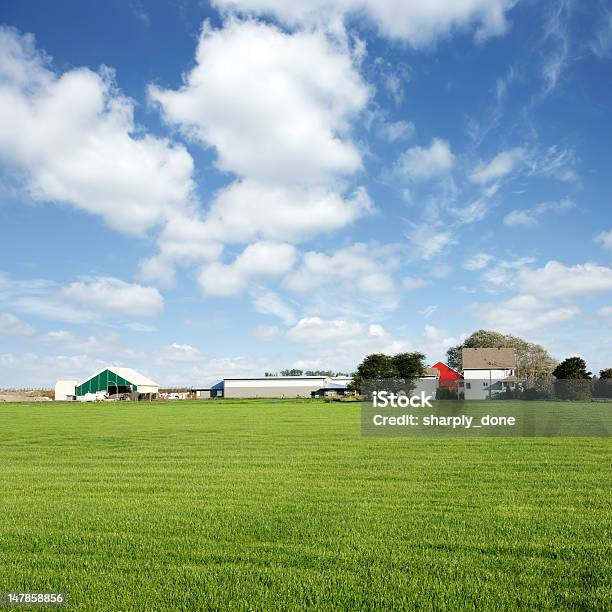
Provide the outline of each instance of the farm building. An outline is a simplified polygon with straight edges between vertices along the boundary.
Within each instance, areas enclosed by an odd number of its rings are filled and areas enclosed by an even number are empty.
[[[333,393],[337,395],[345,393],[347,385],[336,381],[332,378],[324,376],[270,376],[268,377],[244,378],[225,378],[209,388],[200,388],[194,389],[196,397],[204,399],[211,398],[291,398],[310,397],[316,394]]]
[[[439,361],[430,367],[439,371],[439,388],[447,388],[456,389],[462,378],[461,373],[447,365],[446,363]]]
[[[427,395],[431,395],[435,397],[438,386],[439,374],[438,370],[434,368],[426,367],[423,375],[414,381],[414,387],[412,390],[412,394],[418,394],[423,392]]]
[[[81,381],[59,381],[56,385],[56,398],[67,399],[101,396],[112,396],[135,393],[142,397],[149,399],[159,393],[159,385],[131,368],[110,366],[99,371],[95,374]]]
[[[55,401],[72,401],[76,399],[76,387],[79,381],[75,380],[58,380],[55,386],[55,392],[54,397]]]
[[[463,374],[465,387],[465,399],[485,399],[490,398],[510,387],[514,388],[519,381],[516,377],[517,362],[516,351],[512,348],[463,348],[462,353]]]
[[[191,389],[197,399],[204,399],[219,398],[223,397],[224,383],[223,379],[210,387],[195,387]]]

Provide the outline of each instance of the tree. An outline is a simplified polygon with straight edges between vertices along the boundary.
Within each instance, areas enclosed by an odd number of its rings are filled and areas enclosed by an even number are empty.
[[[591,372],[587,372],[585,360],[579,357],[570,357],[559,363],[552,373],[557,379],[588,380],[592,379]]]
[[[446,362],[448,366],[458,371],[460,371],[462,367],[461,354],[462,345],[456,345],[458,346],[450,347],[447,351]]]
[[[561,399],[574,400],[589,400],[592,394],[591,373],[586,370],[586,364],[585,360],[579,357],[569,357],[560,363],[553,372],[556,379],[555,386],[556,395]]]
[[[447,352],[447,364],[457,370],[462,369],[461,352],[462,348],[514,348],[517,356],[517,377],[527,379],[543,379],[550,378],[552,371],[556,364],[554,360],[542,346],[511,335],[505,335],[494,331],[481,329],[471,334],[462,344],[449,348]]]
[[[424,375],[424,367],[423,363],[425,358],[424,354],[417,352],[407,353],[409,352],[403,352],[391,357],[391,361],[397,369],[400,378],[406,380],[413,380]]]
[[[612,396],[612,368],[608,368],[600,371],[599,379],[594,386],[594,395],[598,397],[611,398]]]
[[[353,381],[348,387],[362,394],[364,381],[390,379],[400,381],[404,381],[405,386],[415,379],[423,375],[424,369],[423,361],[425,357],[423,354],[416,352],[414,353],[400,353],[394,356],[389,356],[382,353],[370,354],[364,358],[353,377]]]
[[[303,371],[299,369],[283,369],[285,370],[281,370],[281,376],[301,376],[303,375]]]

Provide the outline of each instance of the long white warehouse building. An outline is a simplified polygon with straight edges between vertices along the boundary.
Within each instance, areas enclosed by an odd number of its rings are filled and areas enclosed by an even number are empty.
[[[197,397],[204,398],[291,398],[310,397],[314,394],[341,394],[345,392],[347,383],[343,380],[336,381],[332,378],[325,376],[277,376],[273,377],[239,378],[225,378],[209,388],[202,388],[194,389]]]

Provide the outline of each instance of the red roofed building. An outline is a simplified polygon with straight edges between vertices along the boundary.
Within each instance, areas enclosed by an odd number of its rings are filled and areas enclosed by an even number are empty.
[[[443,362],[439,361],[430,367],[439,370],[439,388],[451,388],[456,389],[458,385],[457,381],[461,380],[463,378],[460,373]]]

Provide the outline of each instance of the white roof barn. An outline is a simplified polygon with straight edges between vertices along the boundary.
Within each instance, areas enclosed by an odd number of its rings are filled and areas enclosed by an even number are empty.
[[[131,368],[113,366],[109,366],[102,369],[91,376],[77,383],[76,388],[76,395],[81,396],[90,393],[104,392],[114,394],[129,392],[137,392],[141,394],[158,394],[160,385],[135,370]]]

